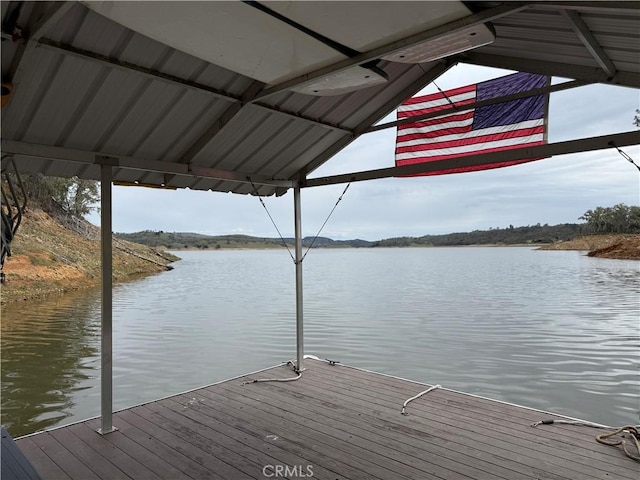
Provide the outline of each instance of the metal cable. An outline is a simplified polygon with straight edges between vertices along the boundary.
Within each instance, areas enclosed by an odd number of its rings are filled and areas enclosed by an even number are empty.
[[[251,177],[247,177],[254,189],[254,193],[257,197],[265,210],[268,216],[276,230],[283,244],[287,250],[290,256],[294,263],[296,263],[296,260],[289,247],[282,235],[279,229],[271,215],[265,203],[259,194],[256,186],[250,178]]]
[[[634,161],[627,153],[623,151],[617,146],[615,144],[613,141],[610,141],[609,144],[610,145],[616,149],[620,154],[620,155],[633,165],[640,171],[640,166],[637,165]]]
[[[348,183],[336,202],[329,214],[313,239],[311,243],[300,260],[301,263],[305,258],[309,251],[313,246],[332,215],[348,189],[351,183]],[[249,177],[247,177],[248,180],[254,188],[254,193],[257,197],[264,208],[272,223],[278,233],[280,238],[282,241],[294,263],[296,263],[295,258],[272,217],[265,203],[259,195],[257,191],[257,187]]]
[[[302,262],[311,248],[312,248],[323,229],[335,210],[338,205],[347,191],[351,183],[349,182],[336,202],[334,206],[327,217],[309,246],[304,254],[301,259]]]

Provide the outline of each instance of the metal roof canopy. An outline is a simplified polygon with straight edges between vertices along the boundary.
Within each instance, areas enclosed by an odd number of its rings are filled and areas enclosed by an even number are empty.
[[[114,165],[113,181],[237,193],[282,194],[300,180],[303,187],[347,181],[341,177],[304,181],[311,172],[361,135],[380,128],[374,124],[457,62],[573,78],[582,84],[598,82],[640,88],[640,10],[638,2],[291,2],[261,2],[272,15],[246,2],[3,2],[2,78],[13,85],[12,97],[2,111],[2,152],[13,155],[20,170],[58,176],[100,179],[100,164]],[[403,52],[429,49],[459,32],[490,22],[495,30],[495,42],[447,58],[421,63],[399,63]],[[212,15],[224,35],[211,48],[200,51],[186,39],[180,18],[190,19],[187,28],[203,15]],[[360,75],[369,71],[379,83],[358,90],[326,96],[297,93],[346,75]],[[545,153],[568,153],[609,147],[608,141],[575,142],[568,148],[546,147]],[[614,139],[617,145],[640,143],[636,131]],[[176,36],[184,41],[178,49],[144,35],[131,28],[146,29],[144,33],[172,44]],[[368,178],[407,174],[389,167]],[[475,156],[457,160],[457,165],[483,161]],[[167,11],[144,21],[139,19],[163,9]],[[264,48],[265,39],[272,39],[276,48]],[[291,52],[275,49],[291,43]],[[502,155],[525,156],[521,150]],[[289,65],[279,57],[290,53]]]
[[[546,89],[552,91],[597,82],[640,88],[640,10],[638,2],[366,2],[8,2],[2,1],[2,74],[4,106],[5,86],[13,92],[2,112],[2,155],[11,155],[20,171],[101,180],[102,311],[101,321],[101,434],[113,433],[112,342],[112,182],[264,195],[283,194],[289,187],[294,189],[296,297],[296,370],[304,370],[302,274],[301,187],[410,174],[445,168],[576,152],[640,143],[640,131],[428,163],[309,180],[306,176],[362,134],[398,124],[373,125],[457,62],[573,78],[573,82]],[[464,52],[478,38],[480,47]]]

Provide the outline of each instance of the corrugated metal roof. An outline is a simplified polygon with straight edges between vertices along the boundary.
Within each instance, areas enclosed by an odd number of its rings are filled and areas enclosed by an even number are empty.
[[[22,4],[16,25],[23,28],[22,38],[11,38],[13,32],[3,31],[2,52],[2,81],[11,80],[15,87],[9,103],[2,110],[3,153],[12,153],[20,169],[59,176],[79,176],[98,180],[102,156],[118,158],[113,180],[207,190],[255,193],[247,177],[255,181],[261,196],[283,192],[289,181],[311,172],[457,61],[630,86],[640,88],[640,10],[637,2],[587,2],[501,5],[494,2],[470,2],[469,19],[490,18],[497,35],[494,43],[445,60],[413,65],[378,60],[377,65],[388,77],[387,83],[336,96],[312,96],[294,92],[289,88],[269,92],[274,87],[177,50],[127,28],[76,2],[1,2],[4,22]],[[408,2],[401,8],[435,9],[438,2]],[[357,57],[324,69],[340,71],[347,61],[359,65]],[[313,8],[340,9],[340,2],[326,2]],[[376,9],[377,2],[358,2],[361,9]],[[233,39],[229,39],[228,55],[236,55]],[[613,65],[614,71],[608,73],[604,67]],[[419,43],[413,36],[406,43]],[[454,31],[455,22],[445,27]]]

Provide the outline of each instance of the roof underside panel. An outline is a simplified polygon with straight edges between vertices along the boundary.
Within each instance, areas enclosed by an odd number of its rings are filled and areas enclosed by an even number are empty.
[[[536,4],[527,7],[491,2],[467,2],[473,12],[460,2],[406,2],[390,4],[383,2],[301,2],[293,4],[266,2],[281,15],[289,15],[294,24],[280,25],[276,16],[239,2],[231,6],[213,2],[202,11],[224,14],[228,36],[212,46],[208,61],[201,44],[186,48],[193,56],[169,45],[184,45],[188,37],[162,44],[160,37],[173,34],[171,28],[149,30],[157,41],[123,25],[140,19],[122,19],[122,25],[79,2],[3,2],[2,78],[14,87],[10,100],[2,110],[3,153],[13,154],[20,170],[55,175],[99,179],[99,163],[109,156],[116,181],[216,191],[270,195],[286,191],[292,181],[309,174],[452,65],[459,61],[518,70],[538,71],[590,81],[598,81],[640,87],[640,10],[637,2],[591,2]],[[493,43],[447,59],[416,64],[385,61],[389,54],[424,42],[434,35],[453,35],[464,21],[482,23],[488,18],[497,32]],[[242,19],[250,19],[257,38],[274,38],[274,45],[290,42],[286,50],[302,57],[288,72],[280,59],[255,70],[288,80],[285,85],[265,84],[263,74],[251,78],[252,65],[246,63],[242,49],[252,37]],[[363,65],[374,68],[384,83],[330,96],[309,95],[293,91],[307,81],[332,81],[333,77]],[[196,3],[161,2],[162,7],[189,16],[202,7]],[[15,15],[25,38],[13,34],[7,21]],[[133,11],[143,11],[149,4],[140,3]],[[382,49],[378,55],[367,56],[372,48]],[[273,54],[261,44],[266,59]],[[329,56],[321,60],[310,58],[321,54]],[[306,32],[294,22],[317,32]],[[236,72],[228,67],[243,64]],[[217,64],[210,59],[226,57]]]
[[[598,62],[577,33],[574,25],[566,11],[578,17],[578,21],[584,23],[597,44],[620,72],[640,74],[640,9],[638,4],[633,2],[611,2],[608,9],[605,2],[582,2],[583,6],[563,7],[562,2],[557,2],[554,9],[551,5],[536,5],[515,14],[503,17],[493,22],[496,32],[496,42],[478,49],[478,53],[533,60],[599,68]]]

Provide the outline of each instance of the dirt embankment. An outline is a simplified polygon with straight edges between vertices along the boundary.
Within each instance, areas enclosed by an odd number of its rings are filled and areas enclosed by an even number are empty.
[[[7,258],[3,270],[6,276],[6,281],[1,288],[1,302],[5,303],[90,287],[100,285],[101,265],[101,253],[98,229],[88,224],[84,225],[84,234],[66,227],[43,211],[34,209],[26,212],[15,238],[11,244],[12,256]],[[116,282],[171,269],[169,263],[179,259],[165,252],[158,252],[148,247],[120,240],[114,240],[113,251],[113,280]]]
[[[589,250],[588,256],[606,258],[640,260],[640,235],[622,234],[612,234],[610,235],[587,235],[578,237],[572,240],[545,246],[540,248],[542,250]]]

